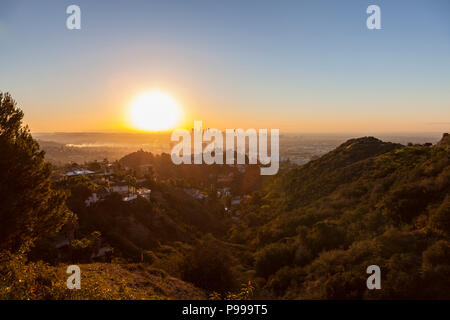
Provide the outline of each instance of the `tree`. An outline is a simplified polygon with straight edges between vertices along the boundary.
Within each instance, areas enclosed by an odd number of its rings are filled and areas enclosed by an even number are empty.
[[[0,94],[0,217],[0,250],[7,250],[12,252],[25,251],[30,247],[37,238],[47,236],[59,231],[67,219],[72,215],[65,205],[65,196],[51,188],[51,164],[44,162],[44,152],[40,150],[38,143],[33,139],[27,126],[22,125],[23,113],[16,105],[16,103],[9,94]]]
[[[92,171],[97,172],[101,171],[102,167],[101,163],[100,163],[96,160],[88,163],[87,164],[87,169]]]
[[[147,171],[144,175],[145,179],[151,182],[154,182],[155,180],[155,171],[152,165],[148,166],[150,167],[147,167]]]
[[[133,195],[135,192],[137,182],[136,178],[132,175],[127,175],[125,178],[128,188],[128,196],[130,196],[130,190],[131,188]]]

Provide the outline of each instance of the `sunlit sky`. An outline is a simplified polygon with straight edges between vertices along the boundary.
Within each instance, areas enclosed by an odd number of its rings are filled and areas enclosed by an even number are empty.
[[[431,132],[450,131],[450,0],[402,1],[357,0],[353,1],[275,1],[221,0],[151,1],[75,0],[36,1],[0,0],[0,91],[11,93],[25,113],[25,120],[34,132],[69,131],[130,131],[129,110],[134,99],[145,91],[159,90],[173,97],[182,108],[182,126],[192,126],[194,120],[203,120],[204,126],[219,128],[278,128],[286,132]],[[81,30],[67,30],[66,25],[66,6],[77,3],[81,8]],[[371,4],[380,5],[382,30],[367,30],[366,25],[366,7]]]

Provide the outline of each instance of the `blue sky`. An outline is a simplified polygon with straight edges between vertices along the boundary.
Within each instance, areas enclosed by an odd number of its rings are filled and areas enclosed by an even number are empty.
[[[195,119],[204,121],[208,127],[229,128],[237,127],[276,128],[286,131],[313,132],[434,132],[450,130],[450,0],[408,1],[311,1],[223,1],[92,1],[2,1],[0,5],[0,90],[10,92],[25,112],[27,121],[33,131],[86,131],[123,130],[127,125],[126,113],[131,100],[140,92],[157,88],[174,96],[181,103],[187,124]],[[66,7],[71,4],[79,4],[82,14],[82,30],[66,29]],[[367,30],[366,25],[366,9],[371,3],[381,7],[381,30]]]

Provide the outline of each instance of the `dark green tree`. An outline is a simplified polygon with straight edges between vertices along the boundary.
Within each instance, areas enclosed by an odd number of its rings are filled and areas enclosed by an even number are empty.
[[[10,95],[0,93],[0,210],[0,250],[7,250],[12,252],[25,251],[30,247],[37,238],[47,236],[58,231],[72,215],[65,205],[65,195],[51,189],[51,164],[44,162],[44,152],[40,150],[38,143],[32,137],[28,128],[21,123],[24,115]]]
[[[211,291],[215,291],[221,293],[231,290],[234,286],[233,273],[232,273],[230,256],[227,249],[223,247],[223,245],[212,236],[209,233],[205,238],[198,242],[191,253],[187,254],[181,264],[181,269],[182,279],[190,282],[201,288]]]

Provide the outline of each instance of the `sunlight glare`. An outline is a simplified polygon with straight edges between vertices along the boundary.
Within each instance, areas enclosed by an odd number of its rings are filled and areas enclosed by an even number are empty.
[[[132,122],[135,128],[148,131],[162,131],[174,128],[180,117],[180,109],[178,104],[175,99],[164,93],[157,91],[151,91],[153,92],[148,92],[141,95],[132,103],[130,113]]]

